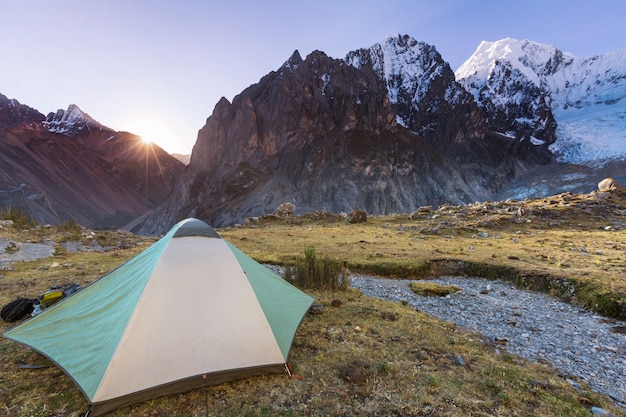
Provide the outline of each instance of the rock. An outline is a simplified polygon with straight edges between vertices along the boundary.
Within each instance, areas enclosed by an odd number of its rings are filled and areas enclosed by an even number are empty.
[[[381,312],[381,318],[385,320],[394,321],[396,321],[398,318],[397,314],[395,313]]]
[[[626,192],[626,187],[622,186],[614,179],[609,177],[604,179],[598,183],[598,187],[599,191],[603,192],[607,192],[616,191]]]
[[[294,215],[295,209],[296,208],[294,204],[290,202],[286,202],[281,204],[280,205],[273,213],[275,216],[282,217],[291,217]]]
[[[421,206],[408,217],[412,220],[420,219],[420,215],[422,215],[430,213],[433,209],[434,208],[430,205],[426,206]]]
[[[569,378],[567,378],[566,381],[567,382],[574,387],[574,388],[579,390],[583,388],[582,387],[581,384]]]
[[[363,223],[367,221],[367,215],[364,211],[358,210],[353,210],[353,211],[349,219],[349,223],[354,223],[352,224],[359,223]]]
[[[363,361],[355,360],[351,365],[341,368],[340,371],[341,378],[346,381],[351,382],[355,384],[360,384],[366,382],[369,376],[370,372],[370,365]]]
[[[617,326],[611,327],[610,331],[614,333],[626,335],[626,325],[620,325],[622,326]]]
[[[313,315],[315,315],[322,314],[325,310],[324,306],[316,303],[315,303],[311,305],[308,311],[308,314]]]
[[[591,411],[593,415],[596,415],[608,417],[615,417],[614,414],[611,413],[601,408],[595,406],[591,408]]]

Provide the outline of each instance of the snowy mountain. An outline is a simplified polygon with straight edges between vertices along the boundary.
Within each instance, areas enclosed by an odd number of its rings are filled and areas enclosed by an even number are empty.
[[[68,135],[71,136],[81,131],[102,130],[100,129],[112,130],[102,125],[86,113],[81,110],[76,104],[70,104],[66,110],[59,109],[56,113],[50,112],[47,116],[44,124],[47,126],[50,132]]]
[[[317,50],[303,59],[297,51],[277,70],[271,72],[233,98],[232,103],[222,97],[198,134],[189,166],[169,197],[159,206],[128,226],[130,230],[142,234],[161,234],[182,217],[196,217],[220,228],[273,212],[282,202],[293,202],[298,214],[321,210],[339,213],[360,209],[372,214],[411,213],[422,205],[460,204],[489,199],[517,177],[552,161],[547,148],[509,139],[489,131],[471,94],[455,81],[454,73],[435,48],[410,37],[397,35],[388,38],[382,43],[351,52],[343,59],[334,59]]]
[[[491,119],[491,125],[501,129],[503,133],[513,136],[509,131],[527,131],[528,135],[514,135],[519,139],[529,139],[535,143],[547,142],[559,162],[603,166],[612,161],[626,159],[626,48],[602,55],[580,58],[551,46],[530,41],[507,38],[496,42],[482,42],[474,53],[455,73],[457,80],[469,91]],[[545,136],[545,127],[551,124],[550,116],[557,123],[556,137]]]
[[[386,38],[384,42],[348,53],[344,60],[350,65],[358,69],[369,64],[386,86],[389,100],[396,116],[396,122],[417,134],[427,137],[441,128],[440,121],[430,117],[424,118],[425,114],[450,114],[461,107],[467,107],[472,98],[454,78],[454,74],[449,65],[441,56],[434,46],[418,41],[407,35],[393,35]],[[483,126],[476,120],[469,120],[474,135],[479,136],[484,135]]]

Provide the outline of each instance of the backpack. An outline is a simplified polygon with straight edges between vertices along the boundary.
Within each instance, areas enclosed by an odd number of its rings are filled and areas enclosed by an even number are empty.
[[[49,307],[55,304],[62,299],[80,290],[79,284],[72,284],[64,287],[60,286],[55,286],[50,289],[43,294],[38,300],[36,300],[32,314],[33,317],[39,314],[44,310]]]
[[[25,316],[31,314],[38,299],[19,298],[4,306],[0,312],[0,317],[4,320],[8,322],[14,322],[21,319]]]

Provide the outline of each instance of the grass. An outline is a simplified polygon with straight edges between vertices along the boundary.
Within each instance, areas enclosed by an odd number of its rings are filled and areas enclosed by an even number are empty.
[[[350,283],[349,274],[338,261],[317,255],[314,248],[307,247],[304,251],[304,256],[297,257],[294,263],[286,265],[284,269],[283,278],[289,282],[302,289],[309,289],[313,288],[333,290],[344,290],[348,288]]]
[[[410,289],[415,293],[422,296],[445,296],[457,292],[462,290],[456,286],[450,285],[442,285],[435,283],[426,282],[420,281],[414,281],[409,284]]]
[[[593,405],[619,416],[626,415],[607,398],[584,387],[576,390],[558,371],[545,364],[534,363],[506,353],[478,335],[433,318],[406,305],[372,299],[355,290],[308,289],[323,308],[305,317],[296,335],[289,358],[294,376],[266,375],[156,399],[112,412],[111,416],[204,416],[207,402],[209,416],[553,416],[588,416]],[[614,317],[622,315],[626,290],[626,234],[616,228],[626,220],[623,209],[614,207],[621,202],[595,203],[596,196],[568,196],[568,205],[559,204],[565,197],[525,202],[492,203],[490,207],[473,206],[442,209],[421,214],[413,220],[407,215],[379,217],[369,215],[366,223],[350,224],[337,216],[303,216],[288,220],[262,220],[249,226],[218,230],[224,237],[261,262],[290,266],[310,247],[316,257],[355,271],[418,278],[455,274],[512,280],[521,286],[544,291],[574,303],[589,304],[598,311],[610,311]],[[0,301],[2,305],[19,296],[37,296],[53,285],[77,282],[83,286],[122,264],[155,240],[122,233],[61,231],[52,230],[17,230],[1,229],[0,236],[19,242],[54,241],[58,247],[53,258],[12,264],[14,271],[1,271]],[[78,416],[88,408],[84,398],[68,376],[36,352],[6,339],[0,339],[0,414],[11,416]],[[85,244],[95,241],[105,245],[106,252],[69,252],[61,244],[76,237]],[[509,214],[510,209],[523,205],[525,215],[520,218]],[[40,369],[19,369],[20,364],[50,366]],[[6,331],[12,324],[0,322],[0,331]]]
[[[509,280],[521,287],[543,291],[568,301],[580,304],[603,315],[626,320],[626,202],[624,196],[599,193],[587,195],[565,194],[543,199],[520,202],[498,202],[458,207],[450,206],[419,214],[413,220],[407,215],[369,216],[366,223],[351,224],[337,216],[302,216],[292,220],[262,220],[249,226],[228,228],[220,231],[222,235],[251,256],[262,262],[284,265],[291,262],[310,246],[319,254],[338,261],[354,272],[406,278],[425,278],[446,275],[460,275]]]

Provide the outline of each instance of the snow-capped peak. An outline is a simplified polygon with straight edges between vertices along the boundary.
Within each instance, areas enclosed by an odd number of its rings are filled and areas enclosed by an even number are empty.
[[[532,90],[538,90],[537,98],[543,98],[549,107],[557,123],[556,140],[550,147],[561,162],[595,164],[612,159],[626,158],[626,48],[601,55],[586,57],[578,57],[551,46],[530,41],[507,38],[496,42],[482,42],[472,56],[456,70],[455,76],[474,96],[477,102],[484,106],[495,106],[504,112],[522,103],[522,95],[510,95],[511,91],[526,93]]]
[[[459,67],[455,73],[457,80],[474,76],[479,79],[487,79],[498,61],[509,61],[513,67],[518,70],[539,87],[541,82],[539,75],[543,73],[555,64],[557,57],[560,62],[569,62],[575,57],[568,53],[562,53],[553,46],[526,40],[519,40],[512,38],[506,38],[495,42],[483,41],[469,59]]]
[[[349,53],[344,60],[349,64],[358,68],[364,63],[369,62],[380,77],[384,79],[388,88],[390,103],[396,103],[402,100],[401,94],[406,91],[412,95],[408,98],[418,104],[427,85],[420,85],[419,81],[429,69],[440,72],[441,68],[434,68],[433,59],[443,62],[435,48],[423,42],[419,42],[407,35],[387,36],[383,43],[376,44],[368,49],[363,49]],[[431,77],[435,74],[427,74]]]
[[[410,36],[398,34],[386,37],[384,42],[348,53],[344,59],[346,63],[356,68],[360,68],[365,65],[370,65],[377,74],[384,82],[387,88],[389,100],[396,114],[396,122],[401,125],[419,134],[433,130],[433,126],[417,123],[416,113],[430,105],[430,111],[435,112],[441,103],[425,103],[426,96],[434,89],[440,89],[445,101],[454,102],[460,102],[467,98],[467,94],[463,88],[454,82],[454,76],[449,66],[443,59],[435,47],[423,42],[419,42]]]
[[[59,109],[54,113],[48,113],[45,124],[51,132],[70,135],[86,129],[86,130],[99,129],[104,127],[74,104],[70,104],[66,110]]]

